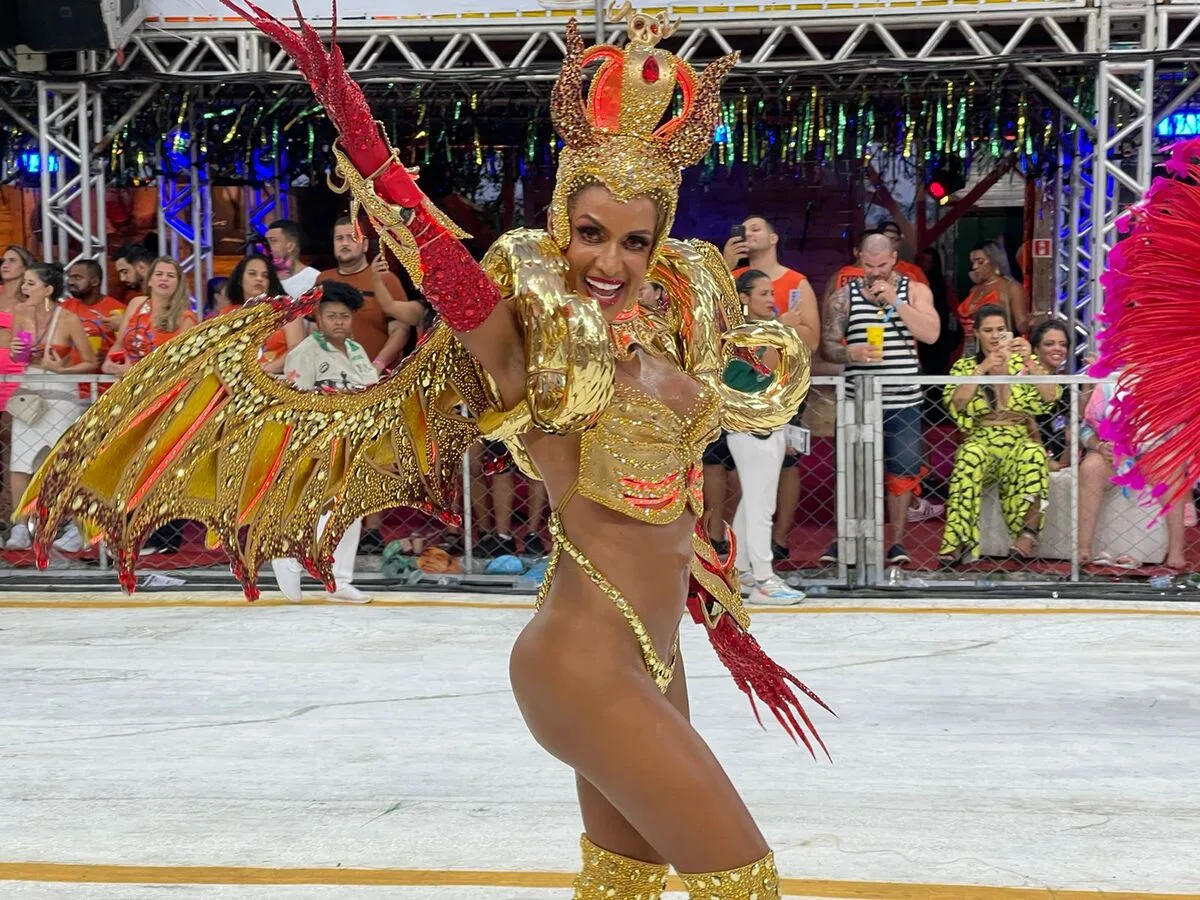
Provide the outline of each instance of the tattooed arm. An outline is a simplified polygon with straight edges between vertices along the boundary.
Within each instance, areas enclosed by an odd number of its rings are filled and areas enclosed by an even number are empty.
[[[845,338],[849,322],[849,290],[847,286],[827,293],[821,317],[821,334],[820,353],[825,360],[831,363],[843,365],[850,361],[850,356],[845,342]]]

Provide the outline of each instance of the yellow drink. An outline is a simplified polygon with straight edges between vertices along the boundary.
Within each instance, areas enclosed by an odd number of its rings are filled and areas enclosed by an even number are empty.
[[[870,324],[866,326],[866,338],[869,345],[882,351],[884,344],[884,325],[880,324]]]

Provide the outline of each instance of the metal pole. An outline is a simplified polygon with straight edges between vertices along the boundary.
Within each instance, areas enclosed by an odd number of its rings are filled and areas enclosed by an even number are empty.
[[[605,18],[606,10],[604,0],[595,0],[594,9],[595,23],[596,43],[601,45],[604,41],[605,23]]]
[[[189,149],[191,196],[190,215],[192,230],[193,296],[196,303],[202,303],[205,296],[204,271],[202,260],[202,239],[203,219],[202,198],[199,171],[198,144],[195,124],[195,103],[189,105],[189,130],[190,144]]]
[[[1070,402],[1070,424],[1069,429],[1070,445],[1071,547],[1071,562],[1070,581],[1079,582],[1079,549],[1078,545],[1079,525],[1078,492],[1079,484],[1078,471],[1081,446],[1079,428],[1080,424],[1079,407],[1079,392],[1077,383],[1067,385]]]
[[[107,291],[107,255],[108,243],[105,198],[106,200],[106,187],[103,162],[97,165],[94,184],[96,193],[96,203],[95,216],[97,245],[94,249],[94,257],[100,265],[102,274],[102,291]],[[92,103],[93,109],[93,129],[96,136],[102,135],[103,127],[103,115],[102,94],[97,90],[94,95]],[[100,143],[99,136],[96,143]]]
[[[1109,63],[1102,59],[1098,64],[1098,75],[1096,83],[1096,137],[1091,206],[1091,249],[1088,278],[1090,295],[1089,300],[1088,344],[1089,350],[1095,350],[1095,324],[1103,307],[1103,287],[1101,283],[1101,276],[1106,264],[1106,229],[1109,204],[1110,179],[1107,169],[1110,148],[1109,107]]]
[[[49,200],[51,193],[51,182],[49,170],[49,105],[48,88],[46,82],[40,80],[37,85],[38,95],[38,127],[37,131],[39,150],[39,176],[41,209],[42,257],[45,262],[53,262],[50,207]]]
[[[67,154],[62,153],[56,170],[53,174],[55,206],[63,210],[62,204],[67,165],[68,161]],[[62,133],[67,111],[67,103],[63,101],[61,94],[56,91],[53,96],[53,107],[52,114],[55,125],[59,130],[61,145],[66,145],[67,139]],[[65,263],[68,258],[69,251],[67,230],[62,224],[60,220],[55,223],[55,233],[57,237],[58,251],[58,260]],[[56,218],[52,213],[52,221]]]
[[[1084,138],[1082,131],[1076,131],[1075,152],[1071,167],[1071,174],[1068,218],[1069,224],[1067,238],[1068,243],[1067,256],[1068,261],[1066,298],[1069,327],[1073,346],[1078,335],[1079,326],[1078,317],[1078,307],[1080,276],[1080,218],[1083,192],[1081,156]],[[1071,371],[1076,372],[1078,355],[1074,353],[1072,362]]]
[[[81,234],[80,258],[92,259],[94,237],[92,217],[91,173],[88,120],[90,107],[86,82],[80,82],[77,87],[76,95],[79,154],[79,171]],[[103,197],[98,197],[98,201],[103,204]]]
[[[473,513],[471,499],[471,469],[469,451],[462,456],[462,500],[463,512],[462,521],[464,552],[463,567],[464,573],[473,573]]]

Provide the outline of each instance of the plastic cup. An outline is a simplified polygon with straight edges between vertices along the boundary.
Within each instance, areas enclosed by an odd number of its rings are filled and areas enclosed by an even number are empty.
[[[884,344],[884,326],[881,324],[872,324],[866,326],[866,338],[868,345],[876,348],[882,351]]]

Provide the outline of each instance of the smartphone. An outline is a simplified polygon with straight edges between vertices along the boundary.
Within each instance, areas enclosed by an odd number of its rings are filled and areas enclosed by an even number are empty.
[[[1014,337],[1013,333],[1010,331],[1004,331],[1000,333],[999,338],[1002,347],[1010,345]]]
[[[744,225],[741,224],[733,226],[731,230],[731,236],[737,238],[744,240],[746,236],[746,230]]]

